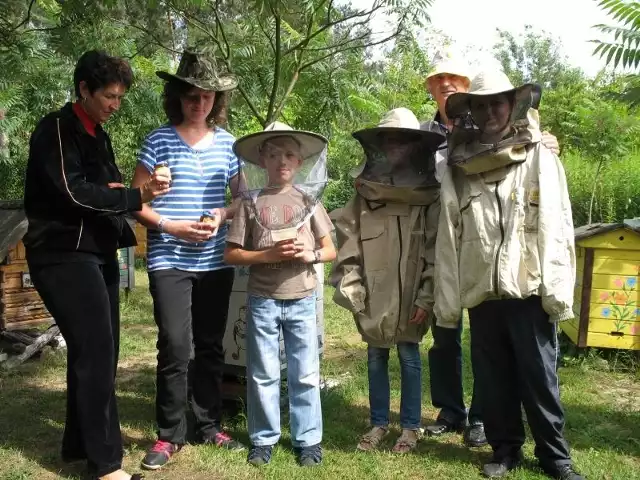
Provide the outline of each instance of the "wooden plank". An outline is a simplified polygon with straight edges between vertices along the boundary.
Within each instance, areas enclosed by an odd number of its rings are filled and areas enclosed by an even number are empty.
[[[577,345],[578,331],[575,321],[566,321],[560,323],[560,327],[563,332],[568,336],[573,343]]]
[[[7,264],[12,264],[19,263],[26,264],[26,253],[24,245],[21,240],[15,247],[9,250],[7,258],[8,260]]]
[[[608,249],[640,250],[640,234],[628,229],[620,227],[621,228],[590,237],[579,241],[578,245],[585,248]]]
[[[592,277],[592,288],[608,290],[618,290],[629,281],[632,290],[638,291],[638,281],[637,277],[624,277],[619,275],[603,274],[594,273]]]
[[[640,263],[640,250],[614,249],[616,250],[600,249],[595,249],[595,258],[597,259],[601,257],[610,258],[615,258],[621,260],[625,260],[629,261],[633,263]]]
[[[630,350],[640,350],[640,336],[629,335],[617,336],[601,333],[594,332],[589,335],[588,347],[610,348]]]
[[[627,321],[623,321],[611,319],[591,318],[588,325],[589,334],[593,333],[591,332],[609,334],[613,332],[620,332],[631,335],[640,335],[640,318]]]
[[[633,321],[640,320],[640,311],[638,311],[638,307],[635,305],[626,306],[622,305],[598,304],[589,304],[588,318],[592,320],[594,319],[613,320],[618,319],[628,321]]]
[[[28,267],[26,262],[17,261],[17,262],[8,264],[0,267],[4,272],[15,274],[20,274],[28,272]]]
[[[21,291],[11,292],[10,293],[3,291],[0,295],[0,303],[4,305],[19,304],[26,302],[32,302],[41,301],[41,297],[35,289],[25,289]]]
[[[55,322],[51,316],[38,316],[36,317],[29,317],[23,320],[11,322],[6,324],[5,327],[8,330],[12,330],[25,328],[35,326],[39,326]]]
[[[616,250],[610,250],[611,256],[608,257],[603,255],[595,258],[593,266],[593,273],[617,275],[623,277],[638,278],[640,269],[640,260],[636,261],[615,258]]]
[[[0,284],[3,289],[22,289],[22,275],[18,273],[13,273],[1,272],[1,280]]]
[[[3,317],[7,323],[20,318],[35,315],[41,315],[39,314],[47,315],[48,311],[44,305],[40,303],[40,304],[27,305],[23,305],[14,307],[9,307],[5,309],[2,313]]]
[[[625,293],[621,291],[600,289],[592,288],[591,295],[589,302],[591,304],[599,304],[606,305],[613,301],[614,302],[620,302],[622,298],[621,295],[626,295],[628,292],[630,295],[629,299],[638,303],[640,303],[640,292],[636,291],[627,292]],[[574,295],[574,299],[578,299],[580,290],[576,288],[576,294]]]
[[[46,346],[52,339],[60,333],[59,328],[55,325],[50,328],[25,349],[24,353],[14,358],[8,360],[1,365],[6,369],[11,369],[22,363]]]
[[[19,342],[28,345],[32,343],[35,338],[31,336],[22,332],[16,331],[4,331],[0,332],[0,336],[6,338],[15,342]]]
[[[577,346],[582,347],[586,346],[588,334],[589,310],[589,299],[591,295],[593,273],[594,251],[592,248],[585,248],[584,272],[582,278],[581,306],[579,316]]]

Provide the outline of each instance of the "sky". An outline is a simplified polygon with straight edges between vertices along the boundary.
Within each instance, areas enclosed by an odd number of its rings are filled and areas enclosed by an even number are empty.
[[[478,60],[485,58],[488,62],[492,61],[491,50],[497,39],[496,29],[508,30],[515,34],[523,31],[526,24],[530,24],[535,31],[546,31],[561,41],[564,53],[572,65],[581,67],[588,75],[595,76],[604,65],[604,61],[591,55],[595,46],[589,40],[602,38],[597,30],[591,27],[597,24],[612,24],[611,20],[598,6],[596,0],[434,0],[428,12],[433,27],[455,40],[453,51],[477,51]],[[357,8],[370,8],[373,0],[351,0],[351,4]],[[374,30],[384,30],[385,19],[379,16],[374,23]]]

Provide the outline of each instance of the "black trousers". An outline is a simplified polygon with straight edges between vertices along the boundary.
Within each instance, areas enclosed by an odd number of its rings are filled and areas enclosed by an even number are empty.
[[[186,444],[187,424],[187,373],[193,344],[194,354],[192,378],[193,386],[191,402],[197,425],[197,432],[201,437],[211,435],[220,429],[222,404],[221,390],[224,359],[223,342],[234,275],[232,267],[208,272],[188,272],[176,269],[168,269],[149,272],[150,290],[154,304],[154,317],[159,330],[158,337],[156,413],[159,439],[176,444]]]
[[[458,329],[450,329],[433,325],[431,329],[434,342],[428,353],[430,376],[430,389],[433,406],[440,409],[438,419],[455,425],[464,424],[467,420],[470,425],[482,424],[482,419],[478,393],[477,382],[473,382],[473,392],[468,413],[465,407],[463,386],[462,363],[462,335],[463,323],[461,319]]]
[[[564,414],[560,399],[556,369],[557,355],[557,326],[549,321],[549,317],[543,309],[540,297],[534,296],[524,300],[514,299],[487,301],[469,311],[471,334],[472,361],[475,367],[475,379],[479,384],[478,392],[481,398],[482,412],[487,439],[493,450],[495,458],[500,459],[516,453],[525,442],[525,434],[520,405],[524,406],[530,428],[535,441],[535,455],[543,466],[551,467],[571,463],[569,449],[563,435]]]
[[[62,446],[62,455],[65,460],[87,460],[90,475],[102,476],[121,468],[123,449],[115,392],[115,379],[119,349],[119,269],[114,251],[113,259],[106,264],[95,262],[74,262],[51,265],[29,265],[33,283],[59,328],[67,344],[67,399],[66,418]]]

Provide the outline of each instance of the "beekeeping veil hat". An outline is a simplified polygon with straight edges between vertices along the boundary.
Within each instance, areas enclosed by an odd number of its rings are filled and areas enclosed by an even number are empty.
[[[538,108],[541,96],[541,89],[539,85],[530,83],[514,88],[506,75],[499,70],[481,72],[473,80],[468,93],[456,93],[447,98],[446,109],[447,117],[452,121],[453,127],[448,140],[448,165],[460,167],[468,174],[481,173],[503,167],[509,164],[526,161],[527,147],[540,140]]]
[[[392,198],[406,203],[423,204],[419,198],[422,192],[438,187],[439,184],[435,178],[435,151],[446,140],[442,134],[420,129],[420,123],[413,112],[405,108],[397,108],[387,112],[376,127],[356,131],[352,135],[360,142],[365,154],[365,160],[350,173],[356,179],[356,188],[361,195],[371,200],[381,200],[392,201]]]
[[[327,167],[327,151],[328,139],[316,133],[302,130],[296,130],[281,122],[273,122],[262,131],[247,135],[238,139],[233,146],[233,151],[242,162],[240,182],[240,193],[244,201],[248,202],[260,226],[271,230],[273,241],[295,238],[297,230],[309,219],[321,197],[328,180]]]

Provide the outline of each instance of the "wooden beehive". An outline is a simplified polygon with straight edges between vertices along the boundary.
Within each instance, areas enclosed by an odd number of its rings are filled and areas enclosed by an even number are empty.
[[[53,320],[31,282],[25,255],[25,250],[22,239],[27,230],[28,223],[20,202],[6,202],[0,202],[0,331],[17,329],[52,323]]]
[[[640,308],[638,283],[640,279],[640,220],[626,220],[620,224],[596,224],[580,227],[575,230],[576,252],[576,283],[574,297],[574,311],[577,318],[561,324],[561,328],[578,347],[597,347],[640,350]]]

